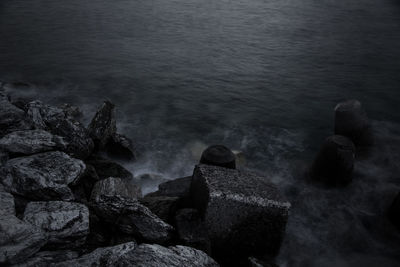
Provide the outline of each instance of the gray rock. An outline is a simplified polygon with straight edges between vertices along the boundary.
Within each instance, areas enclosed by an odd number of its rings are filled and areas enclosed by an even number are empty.
[[[188,175],[188,177],[179,178],[172,180],[159,184],[158,189],[159,190],[148,194],[148,196],[160,196],[181,197],[189,197],[192,177]]]
[[[3,169],[2,182],[6,190],[14,194],[18,194],[34,200],[73,200],[73,195],[68,185],[76,183],[85,170],[85,164],[80,160],[71,158],[66,154],[62,152],[44,152],[46,153],[37,154],[30,156],[12,159],[8,161]]]
[[[48,234],[48,245],[52,247],[65,248],[76,247],[83,244],[89,232],[89,213],[88,209],[85,205],[78,203],[58,201],[51,201],[47,202],[30,202],[26,207],[24,214],[24,221],[28,222],[37,227],[40,228]]]
[[[92,159],[92,158],[86,161],[86,162],[94,167],[100,179],[104,179],[110,177],[115,177],[122,178],[131,179],[133,178],[133,174],[129,171],[119,164],[113,161],[105,159],[99,158]]]
[[[236,158],[234,153],[228,148],[222,145],[212,145],[207,148],[202,154],[200,161],[201,164],[205,164],[217,166],[234,169],[236,168]]]
[[[136,199],[141,197],[141,189],[135,184],[131,180],[112,177],[111,177],[98,181],[94,186],[91,196],[91,201],[95,201],[99,200],[103,196],[119,196],[130,199]]]
[[[0,167],[4,166],[6,162],[7,162],[9,158],[9,154],[3,150],[1,148],[0,151]]]
[[[14,197],[9,193],[4,191],[4,189],[2,185],[0,183],[0,218],[1,216],[10,215],[15,215],[15,210]]]
[[[88,130],[92,139],[93,139],[100,149],[104,148],[107,143],[116,133],[117,128],[116,127],[115,111],[114,107],[115,107],[112,103],[108,101],[104,101],[103,105],[99,108],[91,122],[88,127]]]
[[[64,109],[45,105],[39,101],[34,101],[29,103],[27,113],[34,125],[36,129],[46,130],[55,135],[63,136],[68,144],[66,151],[75,158],[85,159],[90,155],[94,146],[93,142],[84,126],[79,122],[72,118]]]
[[[76,202],[80,202],[86,204],[89,200],[94,186],[96,182],[100,180],[100,179],[95,169],[92,165],[86,164],[86,169],[84,174],[83,175],[76,184],[70,186],[74,194]]]
[[[91,207],[94,211],[96,215],[108,223],[113,225],[123,233],[132,235],[140,241],[144,241],[158,243],[164,243],[172,238],[173,227],[163,221],[155,215],[146,207],[142,205],[136,200],[129,199],[118,196],[101,196],[99,199],[91,203]]]
[[[139,198],[140,203],[147,207],[148,208],[155,214],[160,218],[166,222],[172,222],[175,214],[179,206],[179,200],[181,200],[177,197],[157,196],[151,197],[153,196],[145,196],[144,198],[140,199]]]
[[[125,136],[120,134],[116,133],[108,140],[106,146],[105,145],[105,150],[109,156],[115,158],[124,160],[128,160],[128,161],[137,159],[136,158],[135,151],[135,149],[131,140]]]
[[[0,90],[0,137],[12,132],[20,130],[26,130],[32,128],[32,124],[27,118],[23,110],[15,106],[10,102],[8,98],[4,92]]]
[[[79,257],[78,253],[74,251],[65,250],[61,250],[59,251],[42,251],[37,253],[32,257],[28,259],[22,263],[14,266],[17,267],[49,267],[54,265],[57,263],[66,261],[74,259]]]
[[[196,166],[193,176],[191,188],[191,193],[195,207],[200,211],[206,224],[211,241],[211,249],[221,261],[228,260],[234,260],[237,256],[246,258],[251,255],[262,255],[267,254],[274,255],[278,253],[285,231],[290,203],[283,198],[274,185],[270,183],[266,177],[262,177],[254,173],[201,164]]]
[[[0,265],[15,264],[23,261],[31,256],[38,251],[42,246],[46,244],[47,240],[46,234],[39,229],[26,222],[20,220],[13,215],[4,215],[0,217]]]
[[[43,152],[55,150],[65,150],[67,144],[62,137],[53,135],[47,131],[41,130],[26,130],[24,131],[16,131],[8,134],[0,139],[0,148],[6,151],[11,154],[15,154],[22,155],[20,154],[28,155]]]

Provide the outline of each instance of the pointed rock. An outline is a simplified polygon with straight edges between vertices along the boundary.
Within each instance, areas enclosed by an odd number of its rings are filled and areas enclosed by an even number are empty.
[[[116,126],[115,111],[114,107],[115,107],[112,103],[108,101],[104,101],[103,105],[99,108],[91,122],[88,127],[90,135],[100,149],[104,148],[107,143],[116,133]]]

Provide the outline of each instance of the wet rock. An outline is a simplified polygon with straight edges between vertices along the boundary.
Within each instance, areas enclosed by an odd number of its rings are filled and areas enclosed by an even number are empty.
[[[245,259],[251,255],[276,255],[279,250],[285,231],[290,203],[283,198],[274,185],[268,182],[268,178],[249,172],[243,172],[226,168],[200,164],[196,166],[192,179],[191,190],[194,205],[200,212],[205,222],[211,241],[211,247],[213,254],[222,261],[234,261],[241,256]]]
[[[209,254],[211,251],[211,246],[206,227],[204,223],[202,222],[201,217],[198,211],[194,209],[182,209],[177,212],[175,219],[175,224],[178,235],[179,240],[185,245],[191,247],[201,250]]]
[[[338,135],[334,135],[327,138],[322,146],[313,163],[310,174],[312,179],[331,185],[345,185],[351,182],[354,165],[355,151],[355,147],[352,141],[346,137]]]
[[[339,103],[335,108],[335,134],[345,136],[351,139],[357,147],[361,147],[370,146],[373,144],[373,136],[372,129],[367,116],[365,112],[362,107],[361,103],[357,100],[350,100]]]
[[[26,130],[24,131],[17,131],[10,133],[6,135],[0,139],[0,148],[7,152],[11,154],[18,155],[29,155],[37,153],[50,151],[57,150],[65,150],[67,144],[62,137],[53,135],[47,131],[41,130]]]
[[[150,196],[146,196],[138,201],[142,204],[148,208],[155,214],[160,218],[166,222],[172,222],[174,216],[176,211],[177,211],[179,204],[179,199],[178,197],[156,196],[152,197]]]
[[[0,265],[6,265],[15,264],[23,261],[31,256],[39,250],[47,241],[46,235],[39,229],[26,222],[20,220],[13,215],[4,215],[0,217]]]
[[[155,215],[146,207],[142,205],[136,200],[129,199],[118,196],[108,197],[110,196],[101,196],[100,198],[91,204],[91,206],[98,217],[110,224],[115,226],[123,233],[132,235],[140,241],[145,241],[155,243],[164,243],[171,239],[173,230],[173,227],[163,221]]]
[[[52,266],[58,263],[74,259],[79,257],[79,254],[77,252],[68,250],[60,250],[58,251],[42,251],[37,253],[32,257],[28,259],[21,264],[19,264],[15,266],[22,267],[47,267]]]
[[[25,112],[21,109],[15,106],[10,102],[8,98],[4,92],[0,90],[0,138],[7,134],[15,131],[22,130],[27,130],[32,128],[32,124],[26,117]]]
[[[104,179],[110,177],[115,177],[127,179],[131,179],[133,178],[133,174],[122,166],[116,162],[105,159],[99,158],[92,158],[86,161],[86,162],[94,167],[100,179]]]
[[[9,193],[4,191],[4,189],[2,185],[0,183],[0,217],[8,215],[15,215],[15,210],[14,197]]]
[[[52,248],[56,247],[63,248],[77,247],[83,244],[89,232],[89,210],[85,205],[78,203],[58,201],[51,201],[47,202],[30,202],[26,207],[24,214],[24,220],[46,232],[48,236],[48,245]]]
[[[46,130],[55,135],[63,137],[68,145],[66,149],[67,153],[79,159],[85,159],[91,154],[94,146],[93,142],[84,126],[79,122],[70,117],[62,108],[54,107],[46,105],[39,101],[34,101],[29,103],[27,114],[31,119],[36,129]]]
[[[129,199],[136,199],[141,197],[141,188],[132,182],[131,180],[112,177],[110,177],[97,182],[94,187],[91,196],[91,201],[97,201],[103,196],[120,196]]]
[[[135,153],[135,149],[133,145],[131,140],[125,136],[120,134],[114,134],[107,142],[104,149],[110,157],[125,160],[131,161],[136,159]]]
[[[202,153],[202,155],[200,161],[200,163],[205,164],[223,167],[233,169],[237,168],[236,167],[236,165],[235,160],[236,162],[235,156],[232,151],[228,148],[222,145],[214,145],[209,147]]]
[[[389,210],[389,218],[396,227],[400,230],[400,192],[394,200]]]
[[[115,107],[112,103],[108,101],[104,101],[103,105],[99,108],[91,122],[88,127],[88,130],[92,139],[94,140],[97,146],[101,149],[105,147],[107,143],[116,133],[116,126],[115,111],[114,107]]]
[[[66,154],[62,152],[46,152],[30,156],[17,158],[9,160],[3,169],[2,182],[7,191],[35,200],[72,200],[73,196],[72,192],[68,185],[73,184],[81,177],[85,170],[85,164],[80,160],[71,158]]]

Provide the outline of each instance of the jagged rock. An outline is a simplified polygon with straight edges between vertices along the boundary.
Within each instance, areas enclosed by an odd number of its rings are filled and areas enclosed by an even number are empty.
[[[6,189],[14,194],[18,194],[30,199],[37,200],[73,200],[73,195],[68,185],[77,182],[85,170],[85,164],[80,160],[71,158],[66,153],[58,152],[47,152],[25,157],[16,158],[8,161],[3,169],[2,182]]]
[[[345,185],[351,182],[354,165],[355,151],[355,147],[352,141],[346,137],[338,135],[334,135],[327,138],[322,146],[313,163],[310,174],[311,178],[329,185]]]
[[[400,230],[400,192],[394,200],[390,208],[389,209],[389,214],[388,212],[389,218],[396,227]]]
[[[32,128],[32,124],[26,117],[25,112],[21,109],[15,106],[10,102],[8,98],[4,92],[0,90],[0,138],[7,134],[15,131],[22,130],[27,130]]]
[[[171,222],[179,206],[179,200],[181,200],[177,197],[157,196],[152,197],[150,196],[146,196],[138,201],[142,204],[148,208],[161,219],[167,222]]]
[[[179,240],[183,242],[184,245],[198,249],[203,251],[209,254],[211,251],[211,247],[210,240],[208,236],[207,229],[204,223],[201,219],[201,217],[198,211],[194,209],[181,209],[176,213],[175,220],[175,224],[178,235]]]
[[[14,197],[9,193],[4,191],[4,189],[2,185],[0,183],[0,217],[7,215],[15,215],[15,210]]]
[[[109,156],[115,158],[123,160],[134,160],[136,159],[135,152],[132,142],[130,139],[123,135],[115,133],[109,140],[108,140],[105,146],[105,150]]]
[[[170,197],[176,197],[180,198],[178,204],[179,208],[192,207],[191,199],[190,194],[190,190],[192,177],[188,175],[188,177],[179,178],[177,179],[168,181],[163,183],[158,186],[158,191],[153,192],[146,195],[146,196],[151,197],[157,197],[161,196]]]
[[[200,163],[205,164],[217,166],[234,169],[236,168],[236,160],[235,156],[232,151],[228,148],[222,145],[212,145],[214,146],[209,146],[202,154],[200,161]]]
[[[66,115],[71,118],[76,119],[80,119],[83,115],[79,107],[75,106],[66,103],[62,105],[61,106],[61,107]]]
[[[11,154],[24,155],[28,155],[43,152],[57,150],[65,150],[67,144],[62,137],[53,135],[47,131],[41,130],[27,130],[23,131],[17,131],[10,133],[6,135],[0,139],[0,148],[6,151]]]
[[[22,263],[14,266],[16,267],[49,267],[54,265],[58,263],[74,259],[79,257],[78,253],[74,251],[65,250],[62,250],[58,251],[42,251],[37,253],[32,257],[28,259]]]
[[[262,177],[254,173],[201,164],[196,166],[192,179],[191,190],[194,205],[200,212],[205,222],[211,241],[211,249],[214,255],[222,261],[234,261],[239,257],[246,259],[251,255],[262,255],[267,254],[274,255],[278,253],[285,231],[290,203],[283,198],[274,185],[270,183],[266,177]]]
[[[54,247],[65,248],[76,247],[83,244],[89,232],[89,213],[88,209],[85,205],[78,203],[58,201],[50,201],[48,202],[30,202],[26,207],[24,214],[24,221],[28,222],[35,226],[40,228],[48,234],[48,245],[54,248]]]
[[[133,178],[133,174],[122,166],[116,162],[105,159],[100,158],[96,158],[94,159],[90,159],[86,161],[86,162],[94,167],[100,179],[104,179],[110,177],[115,177],[122,178],[131,179]]]
[[[99,196],[101,197],[94,202],[90,204],[97,216],[108,223],[114,225],[123,233],[132,235],[140,241],[144,240],[145,241],[157,243],[164,243],[172,237],[173,227],[163,221],[155,215],[146,207],[142,205],[136,200],[129,199],[118,196]]]
[[[108,101],[104,101],[103,105],[99,108],[91,122],[88,127],[88,130],[92,139],[93,139],[100,149],[104,148],[107,143],[116,133],[116,126],[115,111],[114,107],[115,107],[112,103]]]
[[[47,241],[46,234],[39,229],[26,222],[20,220],[13,215],[4,215],[0,217],[0,265],[15,264],[23,261],[31,256],[39,250]]]
[[[34,101],[29,103],[27,113],[33,122],[36,129],[41,129],[49,131],[50,133],[64,137],[68,145],[66,149],[67,153],[77,158],[84,159],[90,155],[94,146],[93,142],[83,125],[69,116],[63,109],[46,105],[39,101]]]
[[[132,182],[132,180],[110,177],[97,182],[94,187],[91,196],[91,201],[95,201],[99,200],[103,196],[119,196],[130,199],[136,199],[141,197],[141,188]]]

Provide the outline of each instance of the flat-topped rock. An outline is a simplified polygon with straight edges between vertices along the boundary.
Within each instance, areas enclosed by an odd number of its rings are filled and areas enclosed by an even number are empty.
[[[68,185],[76,183],[85,170],[85,164],[80,160],[71,158],[66,153],[55,151],[57,152],[47,152],[25,157],[15,158],[8,161],[3,169],[2,182],[6,190],[33,200],[71,200],[74,198],[71,190]]]
[[[101,196],[119,196],[124,197],[130,199],[137,199],[142,196],[141,192],[141,188],[137,185],[133,183],[131,179],[125,179],[110,177],[99,181],[94,185],[91,196],[91,200],[94,201],[100,200]]]
[[[267,177],[263,177],[254,173],[201,164],[196,166],[192,179],[191,194],[194,205],[200,212],[203,217],[210,236],[213,253],[222,260],[226,260],[227,255],[245,256],[267,254],[274,255],[278,253],[285,231],[290,203],[285,200],[274,185],[269,182]],[[230,256],[229,259],[235,258]]]
[[[30,202],[26,207],[24,214],[24,221],[28,222],[46,232],[48,236],[48,243],[50,247],[67,248],[76,247],[83,244],[89,232],[89,210],[85,205],[78,203],[58,201],[51,201],[47,202]]]

